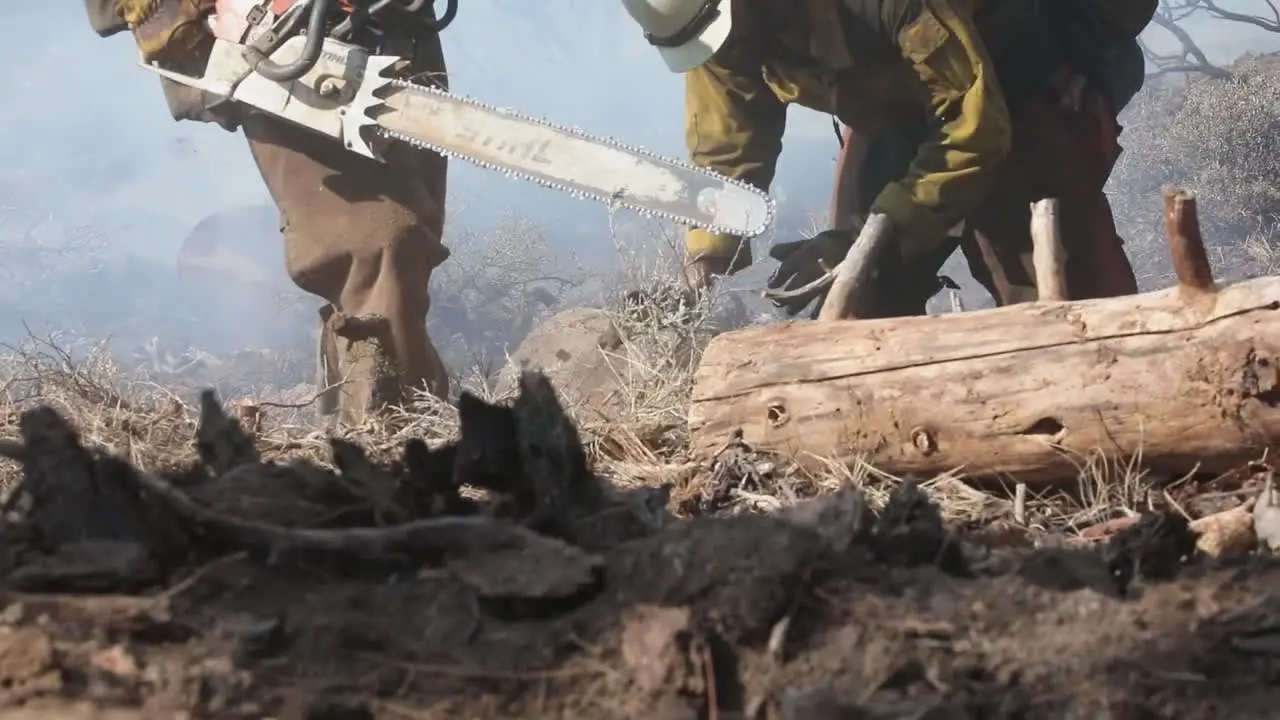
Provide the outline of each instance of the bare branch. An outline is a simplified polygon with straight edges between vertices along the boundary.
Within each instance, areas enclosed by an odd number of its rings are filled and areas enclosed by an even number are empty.
[[[1226,78],[1232,76],[1228,71],[1213,64],[1192,37],[1179,23],[1199,10],[1196,1],[1175,5],[1168,0],[1162,0],[1162,4],[1153,17],[1152,22],[1170,34],[1180,45],[1180,52],[1167,54],[1155,53],[1146,42],[1141,44],[1143,50],[1149,61],[1157,68],[1156,72],[1148,74],[1149,78],[1174,73],[1187,73],[1196,72],[1217,78]]]
[[[1214,0],[1197,0],[1196,4],[1212,16],[1218,19],[1251,25],[1273,33],[1280,33],[1280,10],[1274,0],[1260,0],[1270,8],[1272,19],[1268,19],[1259,14],[1255,15],[1235,12],[1223,9]]]

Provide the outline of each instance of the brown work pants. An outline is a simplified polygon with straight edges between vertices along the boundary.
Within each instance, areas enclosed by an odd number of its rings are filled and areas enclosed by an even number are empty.
[[[1069,299],[1078,300],[1136,294],[1137,282],[1115,226],[1113,215],[1104,188],[1120,152],[1116,117],[1101,94],[1085,88],[1079,107],[1069,107],[1058,101],[1055,93],[1030,97],[1010,108],[1014,141],[1003,172],[986,201],[968,219],[961,245],[975,278],[987,288],[1000,306],[1036,298],[1030,227],[1030,206],[1034,201],[1056,197],[1060,205],[1061,236],[1066,254],[1066,288]]]
[[[400,145],[384,147],[386,164],[349,152],[337,141],[264,114],[245,117],[242,126],[258,168],[279,211],[288,273],[298,286],[330,303],[320,314],[327,321],[322,331],[321,352],[327,371],[326,383],[347,382],[350,388],[337,390],[343,415],[355,419],[382,403],[403,400],[408,389],[425,387],[438,396],[448,395],[449,377],[427,334],[425,321],[429,306],[428,283],[431,271],[450,256],[442,241],[447,161],[440,155]],[[350,333],[332,332],[335,317],[356,320],[373,318],[382,329],[380,341],[386,357],[362,364],[344,360],[354,341]],[[414,42],[410,52],[390,51],[412,59],[410,70],[416,80],[446,86],[445,65],[438,36],[428,35]],[[374,372],[391,368],[392,382],[357,376]]]

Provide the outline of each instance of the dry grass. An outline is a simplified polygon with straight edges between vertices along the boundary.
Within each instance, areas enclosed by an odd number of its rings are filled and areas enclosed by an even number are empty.
[[[823,462],[819,471],[805,471],[800,464],[738,448],[731,460],[696,461],[687,454],[686,419],[695,371],[706,343],[723,327],[746,324],[747,317],[729,291],[715,291],[708,300],[690,308],[675,281],[672,262],[632,262],[628,276],[610,284],[618,288],[643,288],[643,304],[626,304],[621,291],[604,299],[624,339],[625,351],[611,356],[622,393],[623,416],[607,424],[571,405],[566,409],[577,418],[590,456],[598,472],[620,486],[671,484],[673,505],[684,513],[704,510],[707,497],[718,493],[728,500],[716,503],[718,511],[767,511],[850,484],[861,487],[877,505],[903,480],[862,463],[849,467],[834,461]],[[83,345],[73,353],[67,338],[32,336],[0,358],[0,439],[17,437],[20,411],[38,404],[50,404],[75,422],[89,443],[103,447],[146,469],[165,469],[189,463],[194,458],[195,388],[175,390],[126,372],[114,362],[103,344]],[[1079,489],[1031,493],[1016,508],[1014,487],[977,489],[955,472],[924,479],[923,488],[938,502],[947,520],[969,528],[1016,527],[1069,537],[1099,523],[1171,504],[1169,494],[1179,479],[1151,476],[1142,470],[1140,456],[1118,463],[1098,453],[1079,459]],[[457,437],[458,417],[453,405],[423,393],[410,404],[364,424],[335,431],[369,449],[375,457],[393,457],[410,437],[438,443]],[[252,399],[263,412],[258,437],[265,458],[280,460],[303,456],[327,465],[330,435],[314,418],[314,393],[304,393],[299,402],[276,402],[260,396]],[[492,402],[510,399],[495,392],[489,375],[473,367],[457,384]],[[0,486],[10,486],[18,468],[3,460]]]
[[[456,383],[484,399],[501,400],[491,382],[504,357],[537,321],[574,304],[600,304],[609,309],[624,338],[625,349],[611,358],[622,396],[623,417],[605,424],[572,407],[598,471],[620,485],[673,483],[675,503],[691,502],[712,483],[728,483],[737,508],[761,510],[853,482],[879,500],[900,481],[865,465],[849,468],[830,462],[821,473],[806,473],[778,459],[759,458],[749,477],[726,480],[726,467],[695,462],[687,455],[686,412],[701,349],[718,330],[749,324],[739,276],[696,308],[684,304],[674,278],[683,254],[679,234],[650,228],[609,228],[623,270],[613,277],[596,275],[554,256],[546,234],[517,218],[506,218],[486,238],[464,233],[449,238],[454,255],[433,280],[432,332],[459,376]],[[1169,182],[1193,187],[1201,196],[1201,219],[1223,279],[1280,272],[1280,196],[1273,169],[1280,158],[1280,118],[1271,99],[1280,87],[1280,59],[1245,58],[1229,81],[1200,79],[1185,87],[1148,87],[1126,113],[1125,151],[1111,185],[1118,220],[1147,286],[1167,284],[1167,251],[1160,240],[1158,189]],[[104,344],[85,344],[66,337],[32,338],[0,358],[0,438],[15,436],[20,411],[47,402],[74,420],[89,441],[123,455],[144,468],[166,468],[193,458],[195,386],[176,387],[170,375],[157,382],[114,364]],[[1066,533],[1162,503],[1174,479],[1148,477],[1137,462],[1108,463],[1099,455],[1080,459],[1080,491],[1027,497],[1018,513],[1028,525]],[[312,416],[314,396],[304,389],[286,396],[263,385],[239,378],[219,382],[201,375],[198,383],[252,397],[265,412],[259,439],[268,458],[306,455],[327,460],[327,435]],[[410,436],[441,442],[457,434],[457,415],[452,406],[425,394],[381,419],[340,431],[380,455],[393,455]],[[926,487],[955,522],[981,524],[1004,521],[1014,516],[1014,492],[980,492],[951,474],[927,480]],[[623,302],[625,290],[643,289],[646,300],[639,308]],[[290,381],[302,372],[290,365]]]
[[[627,353],[618,353],[616,371],[626,394],[624,418],[608,423],[579,420],[588,451],[599,473],[621,486],[672,484],[676,508],[689,508],[718,485],[730,496],[729,511],[767,511],[850,484],[861,487],[877,505],[903,480],[861,463],[852,467],[828,461],[818,473],[801,469],[798,464],[745,451],[732,469],[724,461],[696,462],[688,456],[685,420],[694,374],[703,347],[716,330],[716,296],[694,308],[682,303],[676,285],[651,281],[645,307],[615,306],[615,319],[627,339]],[[184,397],[151,382],[130,380],[99,344],[77,356],[63,349],[59,338],[32,338],[0,360],[0,438],[16,437],[20,411],[38,404],[49,404],[73,420],[90,443],[113,451],[150,470],[184,465],[194,459],[195,397]],[[1033,529],[1070,535],[1096,523],[1145,510],[1168,479],[1150,478],[1139,469],[1139,458],[1124,464],[1108,463],[1101,454],[1080,460],[1080,490],[1076,493],[1057,491],[1026,498],[1025,523]],[[424,393],[408,406],[358,426],[340,428],[339,433],[384,458],[397,454],[405,440],[416,437],[435,443],[455,438],[459,423],[454,406]],[[316,427],[309,402],[289,404],[258,401],[264,418],[257,434],[265,457],[279,460],[302,456],[327,464],[329,433]],[[951,521],[971,528],[1013,523],[1015,494],[975,489],[954,472],[925,480],[923,485]],[[478,376],[463,384],[471,391],[490,400],[504,401]],[[10,486],[17,468],[7,461],[0,482]]]
[[[33,336],[20,346],[7,348],[8,354],[0,360],[0,437],[15,437],[20,411],[41,404],[52,406],[72,420],[90,442],[118,454],[143,467],[166,468],[180,464],[195,456],[190,441],[193,426],[188,419],[190,412],[178,397],[155,384],[123,382],[124,375],[102,345],[91,346],[80,356],[73,355],[57,337],[41,338]],[[0,485],[7,489],[12,475],[0,472]]]

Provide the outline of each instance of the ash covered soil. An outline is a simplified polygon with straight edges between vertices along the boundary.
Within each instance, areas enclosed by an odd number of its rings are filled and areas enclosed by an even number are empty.
[[[530,373],[511,408],[463,398],[460,440],[441,449],[410,441],[397,461],[381,464],[349,441],[332,441],[334,472],[308,462],[266,463],[210,393],[205,395],[196,441],[201,463],[178,473],[153,474],[81,444],[77,431],[51,408],[32,409],[20,418],[21,441],[0,448],[24,467],[0,534],[0,719],[33,718],[702,718],[1271,718],[1280,699],[1280,569],[1271,559],[1255,555],[1228,565],[1195,555],[1195,539],[1181,514],[1153,513],[1094,546],[1038,548],[997,547],[945,528],[937,508],[914,482],[906,482],[878,509],[852,487],[775,513],[677,519],[667,514],[668,488],[616,491],[589,473],[580,439],[544,377]],[[462,483],[490,491],[483,502],[459,493]]]

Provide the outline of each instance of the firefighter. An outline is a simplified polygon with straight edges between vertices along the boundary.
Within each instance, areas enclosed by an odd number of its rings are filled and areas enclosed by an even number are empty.
[[[412,390],[423,388],[442,398],[449,394],[449,376],[426,331],[430,273],[450,256],[442,241],[447,164],[441,155],[400,146],[385,148],[386,165],[348,151],[336,140],[162,78],[166,99],[174,119],[217,123],[229,131],[241,130],[278,212],[288,274],[300,288],[322,299],[319,359],[322,386],[333,388],[323,397],[321,411],[355,423],[386,406],[404,401]],[[145,60],[188,75],[201,76],[214,41],[206,19],[214,10],[214,0],[85,0],[92,29],[104,38],[130,29]],[[411,77],[444,87],[447,81],[440,40],[435,31],[408,30],[388,37],[380,51],[407,58]]]
[[[624,0],[625,7],[674,72],[686,74],[686,144],[694,162],[767,189],[772,181],[790,103],[834,115],[874,149],[885,136],[908,141],[908,161],[892,181],[858,189],[875,192],[866,209],[889,216],[898,252],[889,254],[879,274],[880,315],[914,314],[937,287],[936,271],[950,253],[948,233],[963,221],[967,258],[974,273],[1003,304],[1034,298],[1029,215],[1032,201],[1053,196],[1061,201],[1068,291],[1075,299],[1123,294],[1137,290],[1102,190],[1119,149],[1112,92],[1105,82],[1108,59],[1131,43],[1154,14],[1156,0],[1082,0],[1057,4],[1029,0],[807,0]],[[686,281],[699,288],[751,265],[750,247],[739,239],[695,230],[688,233]],[[773,252],[782,262],[769,283],[772,288],[797,288],[824,271],[819,259],[842,256],[852,241],[849,233],[827,232],[810,242],[792,243]],[[797,300],[787,311],[797,313],[810,297]]]
[[[865,138],[844,127],[841,140],[830,212],[833,233],[818,241],[808,239],[775,245],[770,251],[771,256],[780,261],[802,246],[829,268],[847,253],[851,237],[848,233],[861,219],[865,219],[878,193],[888,184],[905,174],[919,146],[927,135],[928,127],[924,122],[887,126],[872,138]],[[1119,115],[1145,83],[1145,57],[1136,37],[1119,44],[1098,61],[1095,79],[1113,115]],[[941,265],[959,245],[970,260],[970,270],[974,277],[990,294],[997,305],[1003,304],[972,233],[953,232],[926,266]],[[887,310],[894,315],[917,315],[925,313],[925,303],[948,279],[929,275],[926,268],[913,279],[920,286],[894,295],[905,303],[901,308]],[[1119,280],[1096,294],[1109,296],[1132,293],[1137,287],[1126,270],[1127,258],[1107,253],[1105,246],[1099,257],[1105,262],[1099,271],[1116,270]],[[1109,145],[1112,127],[1117,137],[1122,127],[1101,121],[1098,127]],[[1110,206],[1100,205],[1100,221],[1109,222]],[[1116,247],[1105,233],[1097,236],[1111,248]],[[1113,156],[1106,167],[1107,175],[1115,161]]]

